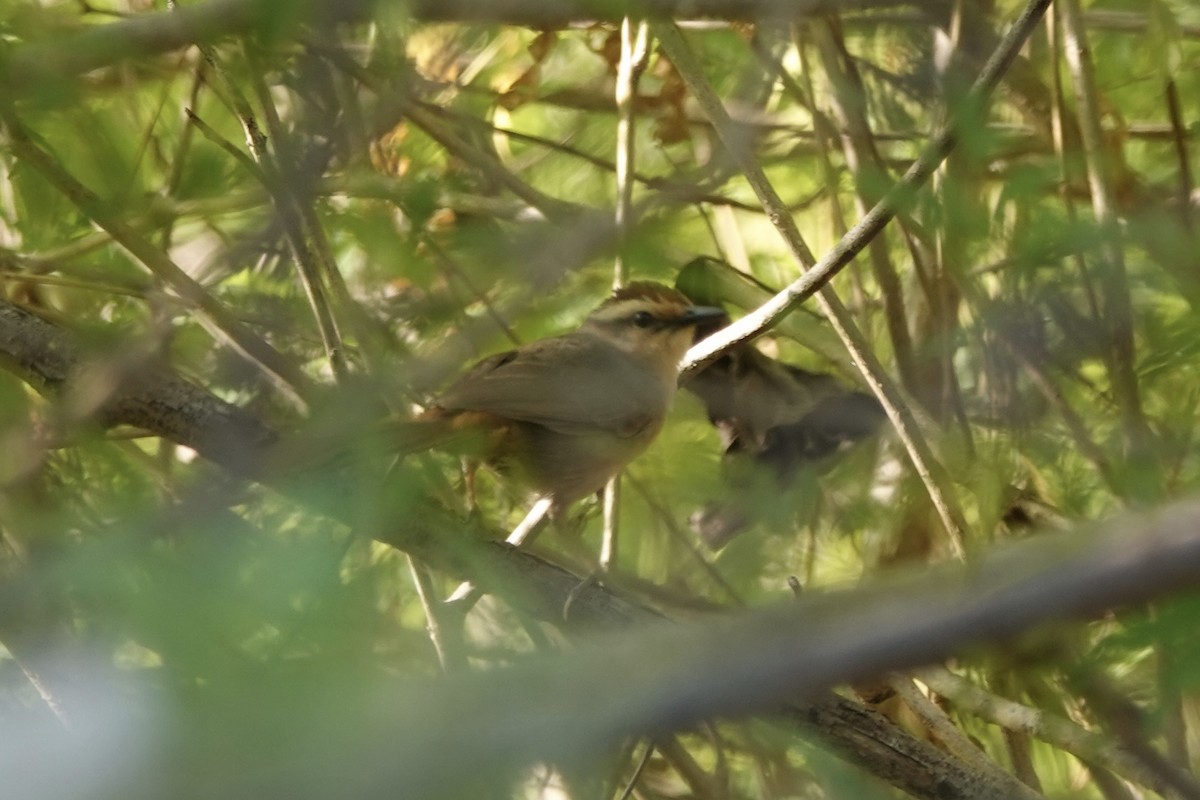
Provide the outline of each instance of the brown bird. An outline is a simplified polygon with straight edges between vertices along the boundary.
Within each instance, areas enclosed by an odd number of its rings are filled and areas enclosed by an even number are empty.
[[[711,549],[718,549],[755,519],[755,495],[749,483],[762,476],[783,493],[796,485],[800,471],[829,465],[830,456],[877,431],[886,417],[875,397],[845,389],[831,376],[811,372],[769,357],[747,343],[731,349],[684,384],[684,388],[701,398],[712,424],[719,430],[725,450],[730,496],[726,502],[708,506],[692,517],[692,528]]]
[[[722,317],[721,309],[695,305],[674,289],[651,282],[636,282],[616,291],[574,332],[542,340],[484,359],[450,386],[415,423],[420,430],[401,449],[410,451],[466,438],[475,447],[483,460],[540,496],[552,499],[554,512],[561,512],[571,503],[595,492],[649,445],[661,429],[676,389],[679,363],[693,340],[695,325]]]

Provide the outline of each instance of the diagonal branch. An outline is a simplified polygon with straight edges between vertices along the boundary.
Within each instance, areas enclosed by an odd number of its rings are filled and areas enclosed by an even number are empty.
[[[248,361],[261,369],[282,395],[300,407],[304,407],[304,398],[311,390],[310,381],[292,362],[238,319],[163,251],[115,214],[110,204],[81,183],[47,152],[36,144],[11,107],[2,107],[0,112],[13,154],[37,171],[41,176],[138,260],[142,265],[196,311],[198,320],[219,340],[223,340]]]
[[[953,120],[926,148],[902,178],[825,257],[789,286],[754,311],[691,348],[680,369],[687,370],[704,363],[730,347],[765,333],[806,299],[821,290],[836,273],[853,259],[910,200],[911,194],[929,178],[955,145],[956,126]],[[948,477],[919,433],[911,411],[864,342],[837,297],[831,293],[820,296],[825,312],[859,365],[901,437],[948,534],[953,551],[961,557],[964,551],[962,514],[952,502]],[[966,100],[970,105],[982,104],[993,90],[1049,4],[1050,0],[1031,0],[981,72]],[[735,140],[725,143],[743,169],[776,227],[780,230],[799,264],[806,267],[815,262],[791,218],[753,159],[742,154]],[[676,27],[668,24],[655,24],[654,31],[673,58],[688,59],[690,55]],[[711,97],[701,101],[717,128],[732,132],[732,125],[721,104]],[[709,97],[712,93],[704,82],[694,82],[689,88]]]
[[[745,316],[694,346],[681,365],[681,369],[690,369],[713,358],[729,347],[765,333],[796,307],[814,294],[855,257],[880,230],[890,222],[899,209],[907,205],[913,192],[925,183],[953,148],[957,138],[956,120],[950,124],[928,145],[902,178],[815,266],[754,312]],[[990,59],[968,95],[969,102],[982,103],[998,84],[1006,69],[1034,28],[1051,0],[1031,0]]]
[[[970,645],[1001,641],[1047,621],[1092,615],[1200,586],[1200,501],[1191,499],[1140,517],[1131,515],[1085,531],[1030,540],[971,565],[923,572],[871,588],[808,596],[795,603],[683,624],[646,626],[656,616],[594,584],[579,590],[578,578],[530,555],[466,535],[447,536],[445,520],[410,515],[402,530],[372,533],[379,539],[419,556],[438,568],[477,580],[536,617],[560,622],[564,599],[572,597],[572,617],[624,633],[596,645],[478,677],[421,688],[423,700],[444,709],[469,708],[500,716],[481,720],[478,713],[444,714],[469,726],[465,738],[508,736],[514,730],[548,733],[525,741],[481,742],[488,752],[506,752],[518,759],[551,757],[557,742],[609,744],[616,735],[681,728],[705,718],[777,708],[785,698],[792,698],[792,714],[818,720],[830,702],[841,716],[853,715],[853,704],[837,698],[795,704],[839,682],[867,679],[886,671],[936,662]],[[130,423],[192,447],[227,469],[243,475],[259,472],[278,443],[273,431],[252,415],[220,400],[174,374],[159,369],[122,388],[103,413],[104,424]],[[0,353],[3,365],[49,395],[68,391],[84,360],[72,335],[11,304],[0,302]],[[862,730],[823,730],[841,749],[862,755],[863,741],[879,738]],[[949,797],[1019,797],[1012,788],[968,791],[960,785]],[[520,685],[540,687],[518,707],[498,701]],[[876,774],[900,768],[874,760]],[[402,705],[390,725],[404,727]],[[402,771],[407,758],[402,752],[393,766]],[[917,797],[935,797],[928,783]],[[640,664],[632,683],[628,664]]]
[[[820,307],[886,411],[906,449],[916,472],[920,477],[946,531],[951,551],[958,559],[965,557],[964,535],[965,525],[945,471],[920,432],[906,402],[874,354],[846,308],[826,281],[815,288]],[[699,64],[676,27],[669,23],[656,23],[654,30],[664,49],[714,125],[727,149],[750,183],[771,221],[784,239],[801,271],[813,266],[815,259],[796,224],[758,162],[746,147],[745,136],[733,123],[717,95],[701,75]],[[693,347],[682,368],[704,362],[692,354],[745,321],[745,317]],[[776,323],[797,306],[793,303],[775,318]],[[746,317],[753,317],[774,302],[774,298]]]

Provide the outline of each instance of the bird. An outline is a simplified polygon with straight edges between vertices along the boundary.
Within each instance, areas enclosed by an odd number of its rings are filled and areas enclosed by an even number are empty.
[[[483,359],[445,389],[409,427],[407,444],[400,449],[461,448],[464,443],[486,464],[540,498],[549,498],[551,516],[561,516],[571,504],[597,491],[649,446],[662,428],[678,383],[678,365],[693,341],[696,326],[725,317],[722,309],[695,304],[675,289],[650,281],[637,281],[618,289],[589,315],[576,331],[536,341]]]
[[[731,348],[684,383],[684,388],[701,399],[712,424],[718,429],[726,455],[749,452],[785,480],[806,463],[815,462],[876,431],[885,414],[875,397],[843,388],[833,376],[809,371],[766,355],[749,345],[742,344]]]
[[[801,471],[829,466],[830,457],[856,442],[875,434],[885,418],[881,404],[871,395],[843,388],[833,376],[812,372],[765,355],[751,344],[738,344],[688,379],[682,387],[699,398],[720,435],[724,449],[729,499],[710,505],[693,515],[691,525],[698,536],[711,550],[718,550],[755,519],[755,494],[749,484],[761,476],[769,480],[775,497],[798,485]],[[709,332],[700,325],[698,336]]]

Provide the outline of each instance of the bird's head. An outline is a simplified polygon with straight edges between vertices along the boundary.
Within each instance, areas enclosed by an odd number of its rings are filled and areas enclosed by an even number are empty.
[[[684,294],[662,284],[641,281],[631,283],[617,290],[586,319],[584,330],[602,337],[625,352],[652,362],[672,374],[692,343],[696,326],[725,317],[724,310],[715,307],[694,305]]]

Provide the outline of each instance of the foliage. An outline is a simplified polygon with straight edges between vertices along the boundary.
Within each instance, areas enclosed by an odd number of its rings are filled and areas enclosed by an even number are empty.
[[[888,430],[779,484],[769,477],[737,484],[701,402],[681,391],[665,431],[623,478],[617,558],[610,574],[579,585],[630,613],[685,619],[790,603],[793,576],[816,601],[814,629],[870,638],[856,586],[1003,551],[1011,544],[1194,495],[1200,476],[1196,229],[1191,172],[1200,52],[1195,8],[1183,1],[1056,3],[986,106],[966,91],[1019,10],[1017,3],[858,3],[842,14],[749,21],[767,3],[726,3],[729,18],[681,26],[702,73],[667,55],[656,36],[635,75],[631,225],[618,227],[618,71],[633,60],[613,5],[588,4],[587,24],[518,24],[461,6],[196,2],[158,11],[137,0],[0,5],[3,140],[0,208],[3,299],[71,333],[84,364],[60,392],[39,383],[0,330],[0,492],[4,609],[0,614],[0,755],[13,796],[553,796],[616,796],[631,781],[641,797],[890,797],[916,786],[829,742],[829,725],[749,718],[764,702],[720,704],[722,718],[696,725],[685,701],[707,683],[665,682],[674,667],[653,643],[673,635],[633,623],[602,635],[533,612],[523,591],[490,591],[464,616],[440,603],[465,577],[489,585],[476,536],[502,537],[523,516],[528,499],[487,469],[469,483],[455,455],[392,457],[379,420],[410,416],[466,365],[487,354],[575,327],[609,290],[618,259],[632,278],[671,282],[695,255],[718,257],[716,298],[740,317],[803,271],[744,172],[746,158],[760,166],[818,258],[885,195],[943,125],[954,121],[957,144],[930,183],[905,195],[896,220],[829,282],[899,409],[935,468],[922,480],[903,438]],[[1144,574],[1108,614],[1053,623],[980,648],[958,641],[951,667],[927,676],[939,703],[893,717],[980,776],[1012,773],[1047,797],[1126,797],[1126,786],[1189,797],[1200,653],[1194,643],[1194,597],[1162,596]],[[113,425],[113,399],[165,367],[305,446],[248,476],[148,426]],[[757,340],[761,352],[863,391],[875,391],[812,301]],[[588,501],[568,529],[543,536],[534,552],[586,576],[604,533],[601,513]],[[734,486],[758,520],[715,553],[696,540],[688,518]],[[834,661],[830,675],[869,697],[880,670],[917,665],[897,647],[894,661]],[[734,124],[709,119],[689,87],[699,80],[719,95]],[[1046,718],[1024,726],[971,699],[982,693]],[[737,656],[712,639],[686,656],[705,669]],[[677,710],[634,730],[624,720],[649,705]],[[314,444],[340,450],[336,463],[298,464]],[[1066,575],[1085,552],[1044,549]],[[895,586],[897,603],[918,595],[921,578]],[[1074,38],[1090,47],[1091,60],[1073,66]],[[620,675],[592,669],[626,656]],[[549,4],[514,3],[535,19]]]

